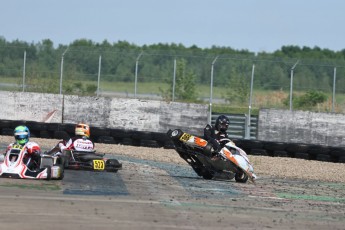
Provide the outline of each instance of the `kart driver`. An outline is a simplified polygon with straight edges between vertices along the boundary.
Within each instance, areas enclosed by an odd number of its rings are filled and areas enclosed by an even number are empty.
[[[32,159],[29,163],[28,168],[32,170],[39,167],[40,163],[40,159],[41,149],[39,145],[35,142],[31,141],[29,141],[30,136],[30,132],[27,126],[17,126],[14,130],[14,132],[15,142],[8,145],[7,149],[5,154],[7,154],[10,150],[12,148],[19,145],[20,147],[24,147],[24,145],[27,149],[27,154],[25,158],[28,159]]]
[[[90,137],[90,129],[89,125],[81,123],[80,123],[76,125],[75,130],[75,137],[71,138],[66,142],[68,143],[60,142],[58,145],[60,149],[61,153],[65,150],[72,150],[86,152],[93,152],[96,150],[94,149],[95,145],[94,142],[89,139]]]
[[[219,144],[219,140],[225,138],[229,138],[227,132],[227,131],[229,124],[229,119],[228,117],[224,115],[220,115],[216,120],[214,127],[208,123],[204,129],[204,139],[212,144],[214,150],[213,154],[216,155],[218,154],[222,147],[220,143]]]

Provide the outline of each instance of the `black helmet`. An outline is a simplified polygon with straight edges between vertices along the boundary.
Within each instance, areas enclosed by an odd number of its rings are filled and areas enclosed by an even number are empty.
[[[220,115],[216,120],[215,124],[215,128],[217,131],[221,131],[224,132],[228,129],[229,123],[229,119],[228,117],[224,115]]]

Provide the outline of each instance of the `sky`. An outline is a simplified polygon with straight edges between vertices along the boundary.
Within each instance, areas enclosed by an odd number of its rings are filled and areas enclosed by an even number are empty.
[[[345,49],[345,0],[196,0],[29,0],[0,0],[1,5],[0,22],[0,35],[8,41],[20,40],[30,43],[37,43],[49,38],[57,48],[58,44],[67,45],[78,39],[87,39],[97,43],[107,40],[110,44],[125,41],[139,46],[157,44],[183,44],[186,48],[194,45],[200,48],[211,48],[212,46],[227,47],[237,50],[247,50],[251,52],[274,52],[284,46],[295,45],[293,46],[327,49],[338,51]]]

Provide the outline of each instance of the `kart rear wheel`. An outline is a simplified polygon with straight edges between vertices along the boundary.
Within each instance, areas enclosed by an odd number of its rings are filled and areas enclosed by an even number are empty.
[[[65,158],[63,162],[63,168],[68,168],[69,166],[69,159],[67,158]]]
[[[197,167],[192,167],[195,172],[198,176],[202,176],[203,174],[202,173],[202,169]]]
[[[45,166],[43,167],[47,169],[47,176],[46,180],[50,180],[51,178],[51,166]]]
[[[64,177],[64,170],[62,170],[61,175],[58,179],[58,180],[62,180]]]
[[[177,140],[183,135],[183,131],[179,129],[177,129],[173,130],[170,134],[170,137],[173,139]]]
[[[243,170],[239,169],[237,173],[235,175],[235,181],[241,183],[246,183],[248,179],[248,175],[243,172]]]
[[[108,159],[106,162],[106,171],[110,172],[114,172],[116,173],[122,166],[122,164],[116,159]]]
[[[201,169],[201,173],[203,178],[207,180],[209,180],[213,179],[214,176],[213,173],[212,173],[206,169]]]
[[[58,180],[62,180],[64,177],[64,165],[62,164],[58,164],[55,166],[59,166],[61,168],[61,172],[60,177],[56,178]]]
[[[213,177],[213,175],[212,174],[208,172],[209,173],[205,173],[202,177],[207,180],[211,180]]]

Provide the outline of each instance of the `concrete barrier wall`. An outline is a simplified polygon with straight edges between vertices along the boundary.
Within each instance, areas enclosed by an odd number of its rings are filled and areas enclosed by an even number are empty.
[[[109,124],[110,113],[111,107],[111,98],[97,97],[82,97],[71,95],[64,95],[64,101],[62,109],[63,109],[63,116],[62,123],[76,123],[83,122],[88,124],[92,126],[103,127],[107,127]]]
[[[98,97],[83,97],[68,95],[12,92],[0,92],[1,107],[0,114],[0,119],[9,120],[22,120],[43,122],[68,123],[73,123],[84,122],[96,127],[143,131],[157,132],[164,133],[168,130],[178,128],[197,135],[202,135],[204,127],[208,120],[208,106],[199,104],[170,102],[148,100]],[[322,113],[269,109],[261,109],[259,113],[258,128],[258,140],[267,141],[275,141],[291,143],[300,143],[317,144],[331,146],[345,146],[345,115],[341,114]]]
[[[202,134],[203,128],[207,122],[208,118],[208,106],[199,104],[183,103],[146,100],[132,99],[93,97],[64,96],[64,102],[63,123],[72,123],[85,122],[93,126],[143,131],[164,132],[171,128],[179,128],[195,134]]]
[[[38,121],[42,122],[50,118],[52,122],[61,122],[62,118],[62,111],[63,99],[62,95],[48,94],[30,93],[12,92],[0,91],[0,98],[1,104],[0,115],[0,119],[17,120],[25,120]]]
[[[30,93],[5,92],[0,92],[1,106],[0,115],[0,119],[13,120],[43,121],[61,123],[73,123],[84,122],[96,127],[109,128],[117,128],[131,130],[159,132],[167,132],[168,129],[180,128],[188,132],[199,135],[203,134],[203,129],[208,120],[208,106],[199,104],[171,102],[133,99],[112,98],[100,97],[82,97],[71,95],[65,95]]]
[[[329,146],[345,146],[345,115],[341,114],[324,113],[320,113],[304,111],[274,110],[276,109],[263,109],[259,111],[258,134],[258,140],[265,140],[287,142],[317,144]]]

